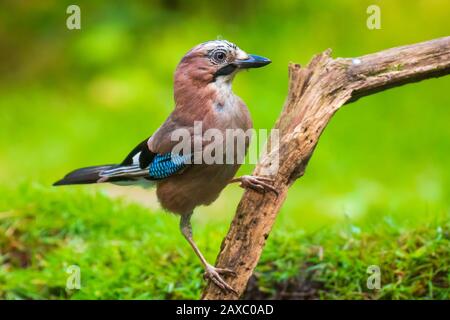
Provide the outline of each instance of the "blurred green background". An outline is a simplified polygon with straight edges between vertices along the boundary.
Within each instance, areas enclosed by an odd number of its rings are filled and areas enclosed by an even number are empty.
[[[288,0],[266,1],[105,1],[29,1],[3,0],[0,8],[0,298],[197,298],[202,287],[201,267],[178,231],[178,218],[160,211],[153,191],[106,186],[50,187],[52,183],[73,168],[120,161],[134,145],[157,129],[173,108],[172,77],[178,61],[194,44],[221,37],[233,42],[246,51],[268,57],[274,62],[266,68],[239,74],[234,83],[234,90],[248,104],[256,128],[271,128],[281,109],[287,92],[287,66],[290,61],[306,64],[314,54],[332,47],[334,57],[350,57],[449,35],[450,2],[444,0],[394,1],[306,1]],[[276,297],[279,285],[296,279],[304,268],[303,260],[314,259],[307,267],[320,265],[321,273],[313,272],[312,298],[448,298],[450,187],[450,76],[405,86],[374,95],[347,106],[337,113],[323,135],[304,177],[292,187],[275,226],[254,281],[261,298]],[[198,208],[193,220],[195,237],[210,261],[214,261],[242,192],[237,186],[229,186],[212,206]],[[365,287],[366,269],[369,264],[386,265],[382,291],[370,292]],[[72,264],[80,265],[82,272],[82,290],[65,290],[66,267]],[[381,30],[370,30],[366,27],[367,7],[375,3],[381,7]],[[81,7],[81,30],[68,30],[66,8],[71,3]],[[324,251],[318,262],[311,249],[316,247]],[[242,166],[241,173],[250,173],[252,166]],[[419,268],[416,275],[411,268]]]

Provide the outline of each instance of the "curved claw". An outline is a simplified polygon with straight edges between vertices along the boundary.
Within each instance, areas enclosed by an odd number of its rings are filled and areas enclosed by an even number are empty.
[[[230,269],[222,268],[215,268],[215,271],[220,274],[233,276],[234,278],[237,275],[236,272]]]
[[[210,265],[209,264],[206,268],[204,275],[204,278],[210,280],[223,291],[226,292],[231,292],[235,294],[236,295],[238,295],[237,291],[233,289],[230,285],[225,282],[220,275],[220,274],[229,275],[235,276],[236,274],[233,270],[220,268],[216,268]]]
[[[279,194],[278,189],[277,191],[275,187],[267,183],[269,182],[273,183],[274,179],[263,177],[247,175],[239,178],[238,178],[241,183],[240,186],[246,188],[250,188],[256,191],[263,193],[267,191],[271,191],[275,193],[277,197]]]

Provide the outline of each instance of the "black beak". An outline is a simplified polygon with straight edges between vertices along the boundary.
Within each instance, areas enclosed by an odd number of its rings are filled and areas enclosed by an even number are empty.
[[[241,69],[252,68],[257,68],[262,67],[271,63],[271,60],[267,58],[255,55],[249,55],[247,59],[237,60],[232,64],[236,65],[236,66]]]
[[[219,76],[221,76],[228,75],[236,71],[236,69],[240,69],[257,68],[262,67],[266,65],[271,63],[271,60],[267,59],[267,58],[255,55],[248,55],[248,58],[244,59],[235,60],[235,61],[219,69],[214,75],[214,80]]]

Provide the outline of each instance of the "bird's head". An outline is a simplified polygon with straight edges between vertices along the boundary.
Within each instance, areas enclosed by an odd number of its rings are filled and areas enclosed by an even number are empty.
[[[193,83],[197,86],[200,87],[219,80],[226,82],[231,82],[237,72],[245,69],[262,67],[272,62],[268,59],[257,55],[248,54],[231,42],[224,40],[213,40],[198,45],[190,50],[182,59],[177,68],[175,75],[175,81],[187,81]]]

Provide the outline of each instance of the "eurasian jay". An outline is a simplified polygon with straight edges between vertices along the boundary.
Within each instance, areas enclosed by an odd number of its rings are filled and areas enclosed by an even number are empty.
[[[193,154],[175,154],[172,150],[178,142],[173,139],[174,132],[181,129],[189,132],[193,140],[200,139],[203,148],[214,142],[198,136],[194,129],[194,123],[200,121],[203,130],[214,129],[224,134],[227,129],[240,129],[245,132],[253,127],[248,109],[242,100],[233,93],[231,84],[235,74],[244,69],[261,67],[271,63],[268,58],[247,54],[234,44],[224,40],[216,40],[199,44],[188,52],[177,66],[174,79],[174,90],[175,108],[166,120],[153,135],[136,146],[120,164],[93,166],[74,170],[53,185],[88,184],[92,183],[137,184],[145,183],[156,185],[157,198],[164,209],[181,216],[180,221],[181,231],[205,267],[205,276],[223,290],[235,291],[222,279],[221,275],[234,275],[233,270],[217,268],[208,263],[193,240],[190,219],[195,208],[200,205],[208,205],[217,199],[221,191],[231,182],[240,182],[241,187],[254,189],[259,192],[278,191],[270,184],[272,180],[266,177],[248,176],[233,178],[240,165],[238,161],[234,163],[197,163],[192,161]],[[234,145],[235,141],[228,141],[222,143]],[[246,140],[245,153],[249,146]]]

